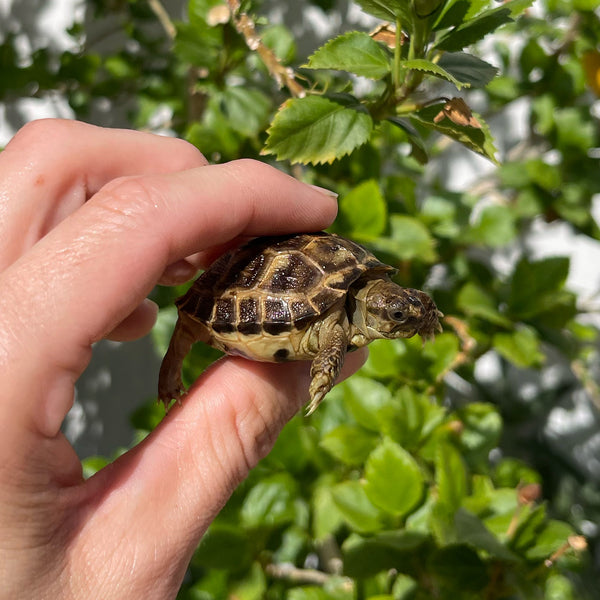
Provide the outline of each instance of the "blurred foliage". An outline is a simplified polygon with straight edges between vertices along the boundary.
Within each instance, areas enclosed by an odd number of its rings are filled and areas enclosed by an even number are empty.
[[[496,4],[486,0],[356,0],[364,12],[382,21],[377,28],[342,32],[301,57],[291,24],[270,24],[264,4],[252,1],[190,0],[186,17],[176,22],[154,1],[96,0],[87,3],[87,20],[71,26],[74,49],[60,53],[42,46],[24,58],[14,31],[0,43],[0,100],[64,95],[78,118],[94,121],[108,107],[125,112],[132,127],[185,137],[214,162],[262,155],[302,179],[340,192],[340,214],[332,230],[361,242],[398,270],[397,282],[430,291],[445,314],[444,333],[423,348],[419,339],[372,343],[369,361],[359,374],[335,388],[312,418],[296,417],[287,426],[272,451],[235,492],[198,547],[179,596],[183,600],[285,598],[289,600],[475,598],[561,599],[595,597],[598,531],[588,525],[600,521],[599,483],[551,444],[543,432],[551,409],[576,393],[598,403],[600,396],[593,369],[598,365],[597,330],[584,319],[585,307],[567,285],[569,257],[539,258],[530,251],[529,234],[538,223],[560,224],[596,240],[600,232],[591,212],[593,195],[598,193],[600,24],[595,0],[522,0]],[[457,193],[452,154],[459,144],[497,164],[466,190]],[[524,137],[498,155],[492,123],[505,123],[517,103],[525,103],[528,117]],[[175,317],[172,301],[183,290],[160,288],[154,294],[162,308],[155,334],[157,352],[164,352]],[[149,403],[131,418],[141,437],[161,420],[163,409]],[[190,382],[216,356],[212,350],[196,346],[183,375]],[[305,2],[328,17],[337,8],[331,0]],[[500,372],[491,381],[480,373],[483,360],[492,360]],[[85,460],[87,475],[106,465],[107,458]],[[451,165],[447,180],[434,175],[441,160]],[[514,380],[530,382],[527,395]]]

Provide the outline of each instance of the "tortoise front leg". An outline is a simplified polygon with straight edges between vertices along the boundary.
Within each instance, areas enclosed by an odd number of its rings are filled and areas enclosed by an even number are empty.
[[[336,323],[328,334],[326,339],[313,360],[310,373],[312,378],[309,390],[311,399],[307,411],[307,416],[314,412],[324,397],[332,388],[341,370],[347,349],[348,339],[344,329],[341,324]]]
[[[193,344],[197,341],[198,337],[188,322],[189,318],[180,314],[170,341],[169,346],[161,365],[159,374],[158,391],[158,400],[163,403],[167,412],[170,402],[174,399],[179,401],[187,392],[181,378],[182,365],[185,357],[189,352]]]

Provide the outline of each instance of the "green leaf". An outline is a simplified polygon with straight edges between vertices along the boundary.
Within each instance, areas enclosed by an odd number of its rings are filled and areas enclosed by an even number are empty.
[[[485,207],[479,215],[477,222],[473,224],[465,234],[467,242],[475,244],[479,244],[493,247],[504,246],[514,239],[516,235],[515,215],[511,207],[503,205],[491,205]]]
[[[415,553],[428,538],[427,534],[415,531],[397,530],[398,531],[383,532],[368,538],[364,538],[354,534],[348,537],[341,546],[344,560],[344,571],[347,576],[358,578],[364,578],[372,576],[384,570],[395,569],[402,565],[408,564],[414,557]]]
[[[383,528],[384,516],[382,512],[370,501],[362,485],[357,481],[347,481],[334,486],[331,490],[333,502],[344,519],[353,530],[361,532],[372,532],[381,530]]]
[[[466,450],[463,454],[470,464],[483,465],[487,468],[489,463],[489,452],[498,445],[502,431],[502,420],[496,408],[487,403],[471,403],[458,410],[457,415],[464,425],[464,429],[461,435],[461,443]]]
[[[489,529],[487,529],[480,519],[463,508],[459,508],[454,517],[454,523],[457,542],[465,543],[477,549],[483,550],[495,558],[512,561],[518,558],[496,538]]]
[[[568,577],[559,573],[553,573],[546,579],[545,586],[544,600],[576,600],[575,591],[572,583],[568,578]]]
[[[208,69],[212,69],[216,67],[218,59],[218,55],[223,43],[223,36],[220,28],[209,27],[201,18],[190,23],[177,23],[177,32],[174,44],[174,53],[179,59],[196,67],[203,67]]]
[[[437,257],[435,250],[435,242],[426,226],[418,220],[413,217],[405,215],[393,214],[390,218],[390,237],[381,237],[372,241],[371,245],[376,252],[380,251],[395,256],[399,260],[409,260],[416,259],[428,263],[434,262]]]
[[[325,435],[320,443],[329,453],[342,462],[349,465],[359,465],[363,463],[376,445],[378,440],[378,436],[356,425],[342,424]]]
[[[263,93],[255,89],[251,89],[247,87],[240,87],[228,86],[222,93],[219,98],[223,105],[224,113],[228,119],[231,127],[241,134],[248,137],[256,135],[262,131],[267,122],[271,106],[270,101]]]
[[[495,156],[496,151],[489,127],[478,113],[473,113],[480,124],[481,128],[458,125],[446,118],[437,123],[433,120],[443,107],[443,105],[431,106],[411,115],[412,119],[423,126],[443,134],[457,141],[495,163],[497,163]]]
[[[313,537],[318,541],[322,540],[331,535],[334,535],[344,523],[344,518],[341,512],[338,508],[333,498],[333,493],[335,480],[332,475],[326,474],[318,478],[316,485],[313,485],[313,492],[311,500],[311,529]]]
[[[292,587],[286,595],[286,600],[338,600],[321,587],[315,586],[303,586],[301,587]]]
[[[457,545],[453,544],[437,550],[433,553],[428,562],[428,566],[436,577],[446,582],[455,589],[459,589],[463,592],[480,590],[488,584],[489,578],[486,565],[474,550],[465,545]]]
[[[424,59],[412,59],[408,60],[400,61],[399,68],[406,70],[414,70],[426,72],[436,77],[444,79],[454,84],[459,89],[470,86],[470,84],[466,82],[460,81],[438,64]]]
[[[569,257],[552,257],[537,261],[531,261],[524,256],[518,263],[513,274],[508,302],[510,312],[522,319],[529,318],[546,310],[553,305],[557,298],[557,292],[563,287],[568,275],[570,262]]]
[[[450,513],[454,513],[460,506],[466,495],[467,485],[467,474],[461,456],[453,445],[446,443],[439,443],[436,449],[435,460],[435,478],[437,487],[438,501],[444,505]]]
[[[485,61],[473,55],[460,52],[445,52],[439,60],[438,65],[455,78],[463,83],[468,84],[472,87],[484,87],[494,78],[498,71],[498,69]]]
[[[366,33],[354,31],[344,34],[332,39],[322,46],[309,58],[309,63],[303,67],[314,69],[330,69],[347,71],[355,74],[373,79],[383,78],[390,70],[390,59],[388,53]]]
[[[236,570],[242,569],[249,565],[251,561],[250,543],[243,529],[235,526],[214,523],[209,529],[202,539],[192,559],[192,564],[197,567]]]
[[[473,282],[467,282],[460,290],[456,298],[457,306],[467,315],[480,318],[491,323],[505,327],[512,327],[512,322],[500,313],[497,307],[497,303],[491,295],[486,291]]]
[[[421,164],[426,164],[429,159],[427,149],[421,136],[415,128],[405,119],[393,116],[387,118],[387,120],[404,131],[408,139],[408,141],[411,145],[411,155]]]
[[[99,471],[106,466],[111,462],[108,458],[101,456],[91,456],[82,460],[83,477],[87,479]]]
[[[296,515],[294,501],[297,494],[297,484],[289,473],[280,473],[264,479],[255,485],[246,496],[242,506],[240,516],[244,527],[276,526],[293,521]]]
[[[517,366],[523,368],[532,367],[540,364],[544,361],[545,356],[540,349],[540,341],[535,329],[521,325],[516,331],[508,333],[496,333],[493,337],[493,344],[495,349],[505,358]]]
[[[178,318],[178,312],[176,306],[167,306],[159,311],[156,323],[152,330],[152,339],[155,350],[159,356],[163,356],[166,352]]]
[[[288,159],[292,162],[311,163],[330,163],[350,152],[367,141],[373,128],[372,120],[355,99],[353,107],[324,97],[315,95],[287,100],[275,116],[272,124],[268,131],[268,138],[262,154],[274,154],[280,160]]]
[[[417,448],[421,442],[429,436],[435,428],[443,422],[446,415],[445,409],[437,405],[433,399],[412,389],[408,386],[403,386],[395,394],[394,401],[380,408],[376,414],[382,433],[388,436],[399,444],[406,448]]]
[[[409,3],[405,0],[356,0],[356,3],[366,12],[383,20],[394,21],[398,18],[409,23],[412,21],[412,12]]]
[[[391,402],[391,394],[386,386],[372,379],[362,377],[357,375],[351,378],[344,384],[344,388],[348,391],[345,400],[347,407],[357,423],[370,430],[375,432],[379,432],[379,423],[377,417],[377,411],[383,406]]]
[[[339,215],[340,225],[348,236],[359,241],[368,241],[381,235],[385,230],[387,222],[387,204],[381,193],[378,183],[374,180],[367,180],[355,187],[341,198],[339,202]]]
[[[446,372],[447,368],[452,364],[459,351],[459,344],[457,336],[453,333],[442,333],[437,335],[433,341],[427,344],[423,351],[423,356],[427,357],[432,362],[428,370],[434,379],[439,377]]]
[[[422,498],[424,481],[419,466],[409,453],[393,441],[386,439],[370,455],[365,468],[365,491],[369,499],[378,507],[394,515],[402,516],[410,512]]]
[[[529,549],[535,546],[539,533],[547,521],[546,507],[543,504],[531,509],[527,506],[520,516],[519,524],[515,532],[509,542],[512,549],[520,554],[524,554]]]
[[[475,18],[460,25],[441,37],[436,46],[437,50],[452,51],[458,51],[479,41],[502,25],[512,21],[509,10],[505,8],[484,13]]]
[[[165,415],[165,410],[161,403],[151,400],[151,401],[141,405],[130,415],[130,424],[136,429],[144,431],[151,431],[161,422]]]
[[[472,5],[470,0],[449,0],[433,25],[433,29],[437,31],[460,25],[464,20],[467,13]]]

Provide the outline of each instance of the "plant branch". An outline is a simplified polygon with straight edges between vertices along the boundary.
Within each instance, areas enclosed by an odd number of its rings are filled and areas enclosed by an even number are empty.
[[[245,13],[239,12],[240,8],[240,4],[238,0],[227,0],[231,13],[231,19],[236,29],[244,38],[249,49],[257,53],[267,68],[270,74],[280,87],[286,86],[290,92],[294,97],[303,97],[307,94],[305,88],[296,81],[293,69],[282,65],[279,59],[271,49],[264,45],[259,35],[257,34],[254,21]]]
[[[162,26],[168,37],[172,40],[174,40],[176,33],[176,29],[174,24],[163,5],[161,4],[160,0],[148,0],[148,3],[151,9],[154,13]]]
[[[318,570],[312,569],[302,569],[288,563],[284,564],[277,564],[271,563],[265,566],[266,573],[273,578],[300,584],[309,584],[323,586],[333,578],[339,579],[340,576],[330,575]],[[353,580],[347,577],[342,577],[343,587],[349,591],[353,590]]]

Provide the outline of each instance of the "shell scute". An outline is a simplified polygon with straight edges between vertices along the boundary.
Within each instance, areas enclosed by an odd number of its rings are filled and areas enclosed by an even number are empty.
[[[275,336],[304,329],[336,303],[342,301],[351,285],[368,271],[374,269],[389,273],[393,269],[379,261],[365,249],[352,241],[322,232],[255,239],[244,246],[224,255],[199,277],[187,294],[178,301],[178,308],[194,319],[202,322],[217,334],[226,334],[236,331],[243,336],[267,334]]]

